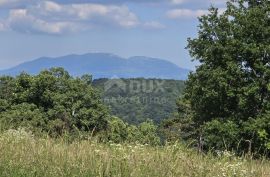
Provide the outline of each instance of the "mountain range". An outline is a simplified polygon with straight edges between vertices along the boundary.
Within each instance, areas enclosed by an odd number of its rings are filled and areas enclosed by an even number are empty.
[[[141,56],[137,56],[126,59],[113,54],[105,53],[89,53],[82,55],[70,55],[54,58],[44,57],[31,61],[20,64],[12,68],[0,71],[0,75],[9,75],[13,76],[17,75],[22,72],[26,72],[30,74],[38,74],[42,70],[47,69],[53,67],[62,67],[66,69],[71,75],[76,76],[80,76],[84,74],[91,74],[95,79],[102,78],[140,78],[154,78],[165,79],[186,80],[190,70],[178,67],[178,66],[166,60]]]

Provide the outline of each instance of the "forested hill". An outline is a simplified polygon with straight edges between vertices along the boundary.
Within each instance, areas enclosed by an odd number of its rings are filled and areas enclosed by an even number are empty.
[[[112,114],[123,119],[129,123],[136,124],[140,123],[148,119],[150,119],[159,124],[163,119],[169,118],[176,110],[176,101],[181,94],[184,88],[184,81],[172,80],[150,79],[136,78],[138,79],[98,79],[93,81],[93,86],[97,88],[101,91],[103,103],[110,108]]]

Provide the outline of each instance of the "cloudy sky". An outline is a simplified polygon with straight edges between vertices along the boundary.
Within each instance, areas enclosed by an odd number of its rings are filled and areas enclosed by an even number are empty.
[[[196,63],[192,63],[187,51],[184,49],[187,44],[186,39],[189,37],[195,37],[198,23],[197,17],[206,13],[211,4],[220,8],[224,8],[225,4],[225,0],[52,0],[48,1],[40,0],[0,0],[0,69],[8,68],[23,62],[44,56],[55,57],[70,54],[80,54],[92,52],[104,52],[113,53],[125,57],[142,55],[146,56],[162,58],[166,59],[182,67],[193,69]]]

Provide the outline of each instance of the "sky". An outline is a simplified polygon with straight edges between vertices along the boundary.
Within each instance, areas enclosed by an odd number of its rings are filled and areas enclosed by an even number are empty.
[[[99,52],[112,53],[127,58],[133,56],[147,56],[165,59],[174,63],[183,68],[194,69],[198,63],[192,62],[188,52],[185,48],[187,44],[187,37],[195,38],[197,33],[198,17],[207,13],[207,9],[212,5],[224,10],[226,0],[47,0],[0,0],[0,69],[4,69],[12,67],[23,62],[29,61],[43,56],[50,57],[64,56],[70,54],[82,54],[94,52]]]

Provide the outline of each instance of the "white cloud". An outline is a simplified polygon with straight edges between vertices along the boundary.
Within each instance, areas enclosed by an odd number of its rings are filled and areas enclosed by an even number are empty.
[[[7,22],[8,22],[9,28],[13,30],[25,33],[40,33],[57,34],[61,34],[67,32],[71,32],[75,31],[80,27],[75,23],[70,22],[66,21],[63,21],[49,22],[35,17],[30,14],[27,13],[29,12],[25,9],[15,9],[17,10],[12,10],[10,11],[10,15]]]
[[[208,13],[208,10],[204,10],[198,9],[200,10],[183,9],[174,9],[167,12],[167,17],[171,19],[175,19],[188,18],[194,18],[204,15]]]
[[[194,10],[182,8],[185,7],[190,7],[190,5],[196,3],[200,4],[205,3],[210,5],[210,3],[217,4],[224,4],[225,0],[0,0],[0,8],[8,8],[5,10],[10,11],[9,16],[6,20],[0,21],[0,30],[7,29],[28,33],[33,32],[41,33],[58,34],[88,30],[97,27],[112,27],[131,28],[140,27],[146,29],[162,29],[166,28],[164,25],[157,21],[148,21],[150,22],[140,21],[136,14],[129,9],[127,5],[124,5],[125,2],[144,3],[162,3],[162,5],[173,5],[175,9],[169,10],[166,15],[170,19],[193,18],[209,13],[207,12],[209,11],[200,9]]]
[[[62,9],[61,5],[58,4],[52,1],[46,1],[41,5],[39,5],[43,7],[45,11],[52,12],[60,12]]]
[[[141,23],[135,14],[131,12],[127,6],[122,5],[116,6],[118,5],[91,4],[60,4],[50,1],[43,1],[36,5],[30,6],[26,8],[18,9],[12,9],[11,8],[8,19],[5,21],[11,30],[27,33],[31,33],[35,32],[40,33],[59,34],[78,31],[85,30],[98,26],[113,26],[125,28],[131,28],[136,27],[141,25]]]
[[[71,4],[61,5],[54,2],[49,1],[45,1],[38,6],[33,8],[29,9],[29,13],[31,13],[41,18],[47,19],[60,20],[67,19],[71,21],[84,22],[92,23],[98,25],[99,23],[106,24],[110,23],[112,25],[120,26],[125,28],[134,27],[138,26],[140,22],[135,14],[130,11],[128,7],[123,5],[119,6],[113,5],[91,4]]]

